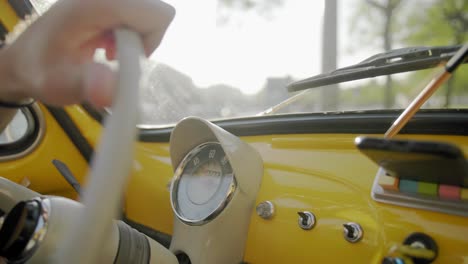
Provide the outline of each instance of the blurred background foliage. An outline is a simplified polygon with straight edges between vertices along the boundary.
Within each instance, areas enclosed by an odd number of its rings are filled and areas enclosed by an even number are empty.
[[[379,45],[382,51],[386,51],[395,47],[418,46],[438,46],[468,43],[468,1],[463,0],[367,0],[361,2],[354,15],[351,22],[354,26],[353,33],[359,32],[357,42],[363,46],[370,45]],[[375,88],[379,86],[379,90],[391,89],[383,93],[383,107],[388,108],[402,108],[406,106],[410,99],[414,98],[431,75],[431,71],[419,71],[390,82],[378,83],[372,82],[359,88],[359,98],[355,98],[351,95],[357,92],[345,91],[342,95],[342,100],[355,100],[356,104],[360,105],[370,102],[375,102],[376,97]],[[454,108],[468,106],[468,69],[466,65],[461,67],[450,81],[436,93],[426,107],[437,108],[449,107]]]
[[[468,43],[468,1],[464,0],[357,0],[353,13],[345,23],[349,23],[351,29],[349,33],[352,40],[346,48],[347,52],[369,48],[383,52],[398,48],[413,46],[438,46]],[[366,82],[356,82],[342,85],[337,93],[331,93],[339,98],[327,104],[322,103],[325,99],[321,90],[331,89],[329,86],[310,91],[302,95],[300,100],[282,110],[283,113],[297,112],[334,111],[405,108],[414,97],[418,94],[434,75],[435,70],[425,70],[406,74],[375,78]],[[423,107],[427,108],[466,108],[468,104],[468,66],[462,66],[449,82],[444,85]],[[262,14],[271,14],[275,8],[280,8],[284,1],[280,0],[271,1],[265,0],[219,0],[224,22],[229,21],[229,13],[240,10],[247,11],[254,10]],[[329,29],[325,23],[323,31],[336,34],[337,30]],[[334,57],[322,58],[336,61],[339,55],[336,49]],[[342,20],[341,22],[331,26],[337,27],[343,24]],[[335,9],[334,15],[341,16]],[[324,72],[331,70],[322,68]],[[326,6],[331,1],[325,1]]]
[[[321,47],[312,47],[301,59],[321,62],[320,72],[329,72],[340,66],[348,66],[377,53],[410,46],[439,46],[468,43],[468,0],[330,0],[316,1],[307,8],[315,8],[309,13],[324,16],[313,20],[302,16],[290,31],[300,31],[302,35],[282,35],[278,33],[275,37],[289,39],[288,45],[262,57],[266,53],[253,49],[259,46],[250,44],[261,36],[264,30],[276,31],[268,24],[279,21],[285,22],[296,15],[292,11],[284,12],[291,4],[301,8],[307,4],[301,0],[210,0],[215,10],[202,9],[201,4],[192,6],[195,10],[186,10],[185,15],[196,14],[195,20],[215,13],[216,30],[230,32],[255,26],[250,24],[254,21],[262,24],[255,36],[233,40],[241,46],[249,47],[253,52],[246,55],[235,49],[224,50],[219,54],[232,53],[239,57],[248,57],[237,66],[249,70],[249,61],[267,60],[271,64],[284,63],[276,58],[287,53],[310,35],[312,39],[321,40]],[[149,85],[144,89],[142,98],[143,116],[142,123],[163,126],[174,123],[184,117],[192,115],[210,119],[231,118],[256,115],[268,108],[296,95],[287,92],[286,85],[298,80],[293,69],[286,68],[282,76],[270,72],[265,75],[266,69],[254,68],[253,73],[266,78],[262,87],[250,87],[255,93],[244,93],[246,87],[236,87],[225,79],[217,84],[198,85],[190,76],[171,61],[158,62],[150,61],[146,69],[149,74]],[[300,99],[282,109],[278,113],[345,111],[405,108],[430,80],[433,70],[415,72],[376,78],[313,89],[301,94]],[[468,65],[464,65],[426,104],[424,108],[468,108]],[[55,0],[32,0],[40,14]],[[191,44],[177,39],[173,44],[179,51],[188,48]],[[209,40],[201,36],[193,34],[195,40],[204,46]],[[183,0],[166,0],[181,7],[188,4]],[[178,37],[183,37],[198,31],[189,26],[190,31],[184,32]],[[226,59],[218,68],[222,69],[233,62]],[[200,69],[211,65],[209,61],[200,61]],[[316,69],[306,69],[310,76],[318,73]],[[292,66],[299,65],[297,59],[288,61]],[[321,26],[313,25],[311,21],[321,21]],[[312,49],[322,49],[314,57]],[[233,71],[241,79],[247,77]],[[178,12],[179,19],[185,13]],[[184,60],[194,60],[189,56]],[[221,45],[213,47],[226,48]],[[212,75],[217,74],[206,70]]]
[[[336,69],[341,56],[356,54],[370,56],[377,53],[410,46],[438,46],[467,43],[468,39],[468,0],[324,0],[322,36],[315,36],[322,39],[321,56],[321,72],[327,72]],[[154,95],[151,88],[145,97],[147,110],[144,123],[161,124],[172,123],[188,115],[195,115],[210,119],[231,118],[255,115],[295,95],[287,92],[286,86],[297,79],[291,76],[271,76],[266,79],[262,89],[254,94],[244,94],[236,87],[224,84],[214,85],[200,89],[186,76],[170,67],[158,67],[152,74],[152,84],[168,88],[167,93]],[[294,103],[280,109],[276,114],[389,109],[403,109],[413,100],[434,75],[434,69],[409,73],[380,77],[337,85],[311,89],[300,95]],[[301,0],[218,0],[217,21],[220,27],[241,22],[245,13],[255,13],[267,20],[277,15],[277,11],[290,1]],[[468,108],[468,66],[462,66],[450,81],[440,89],[423,107],[428,108]],[[339,42],[340,27],[347,27],[347,42]],[[344,11],[352,14],[340,14],[338,6],[345,4],[353,7]],[[301,30],[307,29],[311,25],[304,25]],[[304,34],[317,34],[317,32],[304,32]],[[276,52],[289,52],[286,50],[279,50]]]
[[[345,50],[350,53],[365,49],[376,50],[383,52],[398,48],[413,46],[439,46],[468,43],[468,1],[464,0],[357,0],[354,11],[349,20],[344,23],[350,23],[350,33],[351,42],[339,44],[347,46]],[[299,103],[306,112],[315,111],[339,111],[377,109],[401,109],[407,106],[433,77],[437,70],[425,70],[415,72],[382,77],[342,84],[339,90],[337,104],[319,108],[321,98],[318,92],[311,90]],[[459,68],[457,73],[422,107],[426,108],[468,108],[468,64]],[[299,107],[287,107],[282,112],[290,112],[297,111]]]

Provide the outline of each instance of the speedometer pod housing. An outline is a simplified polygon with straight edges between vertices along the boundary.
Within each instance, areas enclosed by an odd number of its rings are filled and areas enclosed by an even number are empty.
[[[171,160],[174,171],[174,176],[171,186],[171,203],[176,217],[171,245],[171,250],[175,253],[183,252],[188,255],[192,263],[241,263],[247,237],[248,227],[263,174],[263,162],[257,151],[239,138],[210,122],[197,117],[190,117],[179,122],[171,134],[170,145]]]

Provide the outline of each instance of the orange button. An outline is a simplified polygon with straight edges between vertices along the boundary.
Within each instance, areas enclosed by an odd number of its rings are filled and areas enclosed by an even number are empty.
[[[398,178],[385,175],[380,175],[378,181],[378,183],[384,190],[399,191],[399,180]]]

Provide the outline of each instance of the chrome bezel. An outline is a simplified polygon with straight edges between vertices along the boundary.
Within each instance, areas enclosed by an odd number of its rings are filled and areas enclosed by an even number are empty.
[[[49,219],[51,211],[51,206],[49,198],[43,198],[40,197],[32,199],[40,205],[41,213],[32,235],[26,246],[17,259],[14,260],[14,263],[23,263],[28,261],[32,257],[39,247],[44,239],[48,231]]]
[[[18,159],[23,157],[31,153],[38,147],[45,135],[45,119],[41,109],[38,104],[39,103],[33,103],[29,108],[30,114],[31,114],[30,118],[35,118],[31,116],[36,114],[37,119],[37,123],[33,124],[37,126],[38,126],[38,132],[33,142],[25,149],[20,152],[8,155],[6,155],[0,156],[0,162]]]
[[[207,146],[215,144],[218,145],[224,150],[219,142],[206,142],[197,146],[190,151],[183,159],[180,163],[175,171],[173,179],[171,183],[170,194],[171,206],[175,215],[183,222],[189,225],[203,225],[209,222],[217,217],[225,208],[231,200],[235,192],[237,185],[234,170],[233,171],[232,181],[223,199],[220,203],[209,215],[202,219],[188,219],[183,216],[179,214],[179,208],[177,200],[177,193],[181,177],[188,163],[202,150]],[[231,162],[228,160],[229,164]]]
[[[31,256],[38,247],[43,240],[47,232],[48,226],[48,220],[50,216],[51,211],[51,207],[50,200],[46,198],[45,199],[39,198],[34,199],[37,200],[41,205],[41,215],[39,219],[33,235],[27,245],[24,253],[30,252]]]

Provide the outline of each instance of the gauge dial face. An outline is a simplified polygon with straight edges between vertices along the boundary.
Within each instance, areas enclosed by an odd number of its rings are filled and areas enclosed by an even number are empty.
[[[198,225],[205,223],[214,218],[222,211],[229,201],[235,190],[235,179],[232,168],[224,151],[219,143],[209,142],[211,143],[205,143],[193,149],[183,160],[176,171],[171,189],[171,200],[174,211],[181,220],[189,224]]]

